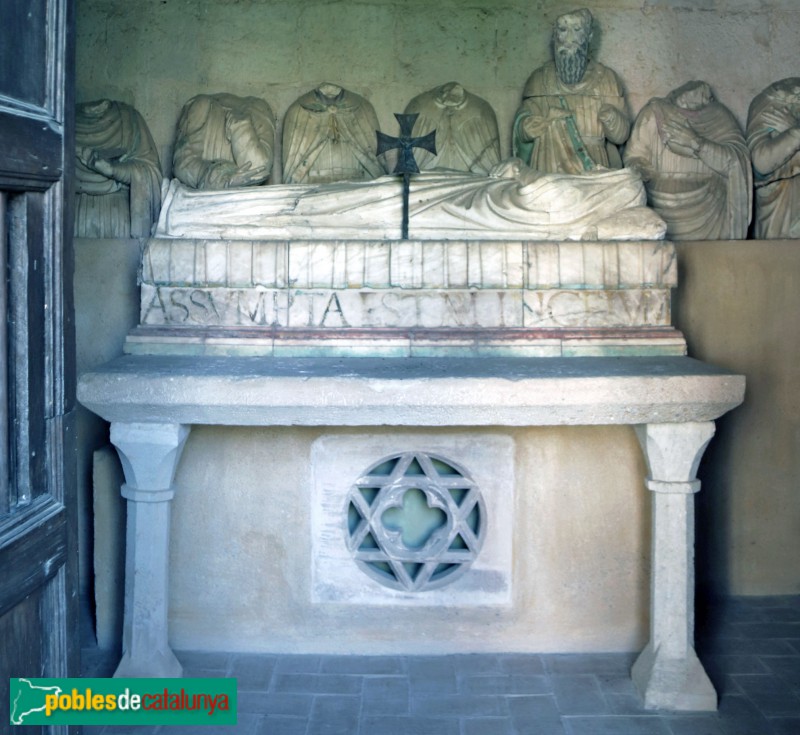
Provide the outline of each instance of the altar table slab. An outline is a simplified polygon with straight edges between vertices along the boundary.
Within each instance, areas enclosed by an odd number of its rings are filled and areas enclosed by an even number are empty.
[[[653,493],[650,640],[633,667],[632,677],[647,707],[676,710],[715,710],[717,696],[694,650],[694,494],[700,487],[695,475],[703,452],[714,433],[714,421],[743,401],[745,378],[687,357],[477,358],[288,358],[127,355],[82,375],[77,391],[81,403],[111,423],[111,438],[121,457],[126,480],[121,492],[128,500],[125,613],[122,660],[116,676],[179,676],[182,670],[167,641],[169,517],[175,472],[191,425],[264,426],[489,426],[632,425],[636,431],[648,465],[647,488]]]

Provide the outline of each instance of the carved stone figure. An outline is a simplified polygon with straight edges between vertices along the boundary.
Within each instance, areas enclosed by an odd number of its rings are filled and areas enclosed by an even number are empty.
[[[535,240],[660,239],[667,229],[661,217],[645,206],[646,194],[638,173],[627,169],[594,171],[579,175],[536,173],[516,158],[497,165],[490,176],[442,170],[421,172],[410,181],[409,234],[412,239],[508,239]],[[341,182],[322,185],[281,185],[222,192],[194,192],[173,181],[169,189],[156,233],[158,237],[248,239],[400,239],[403,183],[391,175],[367,182]]]
[[[754,173],[756,199],[754,237],[759,238],[800,238],[800,77],[793,77],[774,82],[752,101],[749,111],[747,129],[747,141],[751,154]]]
[[[691,81],[672,91],[666,98],[652,98],[639,113],[625,151],[625,166],[637,169],[642,176],[648,193],[648,203],[667,221],[667,236],[676,239],[745,239],[750,219],[752,182],[748,149],[739,124],[728,109],[715,100],[708,84],[701,81]]]
[[[379,127],[377,116],[372,106],[366,99],[335,84],[324,83],[297,99],[289,108],[284,119],[282,139],[283,183],[328,183],[332,182],[370,180],[386,173],[376,154],[376,131]]]
[[[187,102],[180,115],[173,158],[173,175],[188,186],[197,189],[221,189],[260,185],[267,181],[272,170],[275,132],[275,119],[271,109],[264,100],[253,97],[240,97],[224,93],[211,95],[198,95]]]
[[[513,132],[514,155],[520,157],[534,169],[547,172],[581,173],[600,167],[620,168],[622,164],[617,147],[627,139],[630,127],[621,83],[615,72],[588,57],[593,21],[590,11],[583,9],[561,15],[556,21],[553,34],[553,60],[532,73],[525,86],[522,104],[516,115]]]
[[[120,238],[150,236],[153,223],[158,219],[161,200],[161,168],[156,148],[146,123],[134,108],[122,102],[104,99],[77,105],[76,109],[75,132],[76,153],[75,178],[76,196],[75,235],[79,237]]]
[[[485,100],[466,91],[462,85],[456,82],[450,82],[415,97],[406,107],[405,113],[418,113],[414,129],[414,135],[423,135],[435,129],[436,155],[424,150],[417,152],[416,159],[420,170],[443,168],[461,171],[486,174],[500,161],[499,134],[495,112]]]

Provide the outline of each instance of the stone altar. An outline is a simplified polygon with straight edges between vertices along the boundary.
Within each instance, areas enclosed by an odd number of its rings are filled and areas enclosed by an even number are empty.
[[[653,556],[650,641],[632,674],[649,708],[714,709],[717,698],[693,650],[693,493],[699,489],[695,472],[716,418],[742,401],[744,378],[688,359],[682,336],[671,327],[668,295],[677,275],[672,244],[661,240],[556,242],[525,240],[182,239],[151,238],[144,258],[141,323],[127,338],[127,355],[81,377],[79,399],[111,424],[111,435],[125,468],[123,495],[129,502],[124,653],[116,675],[180,675],[180,667],[170,648],[167,632],[169,521],[175,471],[192,426],[479,427],[634,425],[649,465],[648,489],[653,493]],[[472,569],[452,583],[470,587]]]

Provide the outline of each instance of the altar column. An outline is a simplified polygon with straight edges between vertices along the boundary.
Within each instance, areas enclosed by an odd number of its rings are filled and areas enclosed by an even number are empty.
[[[126,482],[122,485],[121,493],[127,500],[127,513],[123,655],[114,677],[180,677],[183,668],[168,645],[169,550],[171,501],[174,495],[173,479],[190,427],[182,424],[162,423],[116,423],[111,424],[111,442],[115,445],[122,464]]]
[[[715,430],[714,421],[637,425],[636,430],[650,473],[646,483],[652,494],[652,556],[650,616],[650,640],[633,666],[632,678],[649,709],[706,711],[718,708],[716,692],[696,654],[694,647],[694,495],[701,487],[696,475],[699,462]]]

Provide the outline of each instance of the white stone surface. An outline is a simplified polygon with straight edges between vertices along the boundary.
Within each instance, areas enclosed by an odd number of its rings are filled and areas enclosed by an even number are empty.
[[[415,174],[409,183],[408,230],[410,237],[421,239],[469,240],[508,239],[555,240],[661,240],[666,232],[666,223],[653,211],[646,207],[646,194],[639,174],[631,170],[598,170],[579,175],[535,172],[515,158],[497,165],[490,176],[440,170]],[[160,237],[228,239],[400,239],[402,235],[403,183],[399,176],[383,176],[373,181],[358,181],[311,185],[276,185],[212,191],[194,191],[173,180],[167,190],[155,234]]]
[[[155,238],[148,241],[143,259],[141,298],[141,324],[154,326],[249,327],[334,330],[348,329],[581,328],[621,328],[668,327],[670,323],[670,289],[677,284],[677,267],[671,242],[542,243],[529,241],[255,241],[174,240]]]
[[[675,710],[715,710],[717,705],[716,693],[694,651],[694,493],[701,489],[696,474],[700,459],[715,431],[713,422],[678,424],[649,424],[636,429],[648,466],[647,486],[653,493],[651,599],[650,641],[634,665],[632,672],[633,679],[648,708]]]
[[[312,602],[360,605],[467,608],[477,606],[511,605],[512,581],[512,533],[515,503],[514,454],[515,445],[511,437],[494,434],[440,434],[424,437],[414,433],[397,432],[390,435],[363,434],[322,436],[313,444],[310,460],[313,474],[311,504],[312,572]],[[344,523],[348,495],[353,483],[370,466],[384,457],[410,451],[422,451],[439,455],[460,464],[476,483],[485,503],[486,513],[483,545],[477,558],[466,572],[452,583],[437,589],[418,593],[393,590],[375,581],[357,566],[345,544]]]
[[[628,242],[542,242],[526,240],[451,241],[311,240],[237,240],[173,239],[155,237],[147,241],[142,261],[142,281],[147,285],[243,288],[253,287],[310,289],[317,288],[465,288],[508,289],[676,287],[677,267],[674,245],[669,242],[640,240]]]
[[[388,425],[438,426],[449,425],[491,426],[633,424],[713,420],[743,401],[745,378],[685,357],[661,357],[561,359],[487,358],[476,360],[457,358],[382,359],[378,358],[299,358],[289,359],[128,356],[119,358],[103,368],[85,373],[78,384],[78,400],[108,421],[232,425],[332,425],[343,426]]]

